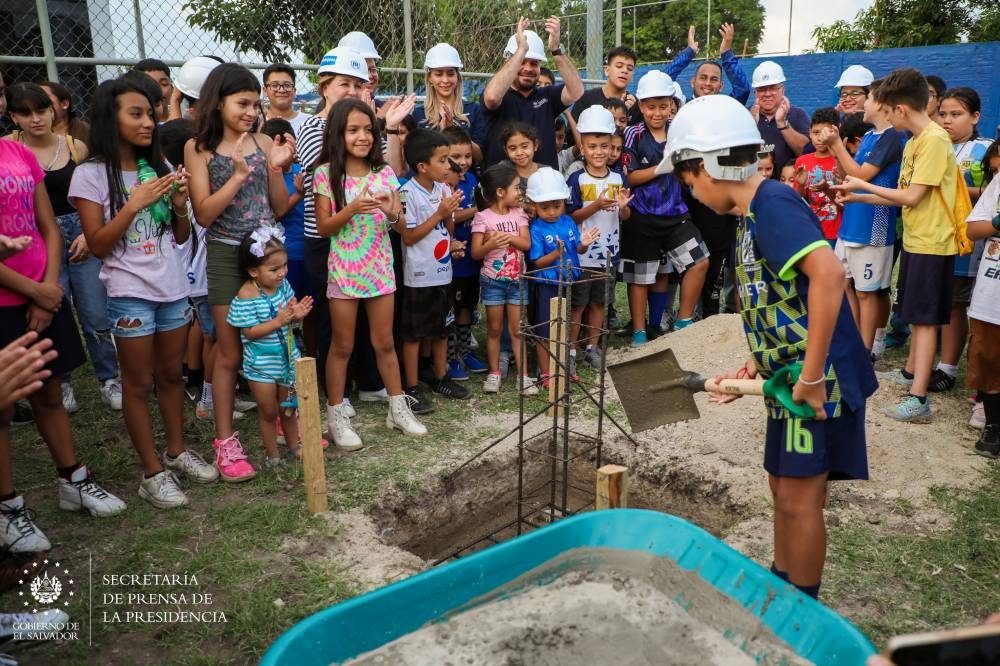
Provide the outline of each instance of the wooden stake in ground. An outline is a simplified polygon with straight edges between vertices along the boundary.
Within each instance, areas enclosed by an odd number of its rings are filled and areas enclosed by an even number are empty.
[[[567,382],[566,371],[562,364],[565,360],[566,350],[569,344],[570,320],[567,315],[566,298],[552,297],[550,301],[549,340],[549,356],[550,372],[549,397],[550,407],[548,411],[548,416],[556,416],[559,410],[558,406],[567,391]]]
[[[597,487],[595,507],[598,510],[612,508],[626,508],[628,492],[628,468],[619,465],[607,464],[597,470]]]
[[[316,362],[314,358],[304,357],[296,361],[296,383],[299,417],[299,432],[302,444],[302,459],[306,505],[311,514],[326,512],[328,508],[324,454],[323,456],[320,411],[320,399],[316,371]]]

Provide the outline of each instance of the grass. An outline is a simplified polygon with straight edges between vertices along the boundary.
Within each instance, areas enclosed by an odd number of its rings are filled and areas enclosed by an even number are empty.
[[[971,489],[938,488],[932,495],[933,501],[955,519],[948,529],[937,533],[891,532],[865,524],[853,524],[833,529],[829,538],[830,548],[824,598],[850,600],[844,612],[856,618],[859,627],[878,646],[894,635],[978,623],[1000,607],[1000,510],[996,501],[1000,494],[1000,465],[993,463],[983,473],[982,483]]]

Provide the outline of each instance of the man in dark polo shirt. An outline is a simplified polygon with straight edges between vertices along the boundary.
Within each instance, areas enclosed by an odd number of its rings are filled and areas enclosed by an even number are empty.
[[[498,137],[505,125],[514,121],[528,122],[538,130],[539,146],[534,157],[535,162],[558,169],[557,148],[555,144],[555,119],[583,94],[583,85],[577,69],[570,58],[564,54],[559,43],[560,21],[554,16],[545,21],[545,29],[548,34],[548,46],[564,83],[542,88],[536,88],[541,63],[547,61],[541,39],[535,32],[526,30],[530,22],[524,17],[519,19],[515,35],[511,37],[505,50],[506,62],[487,84],[482,99],[487,121],[487,134],[485,150],[485,165],[489,166],[506,158]]]
[[[750,109],[756,120],[763,142],[765,152],[773,152],[775,169],[773,178],[777,179],[780,175],[781,168],[790,160],[800,155],[809,143],[810,118],[802,108],[792,106],[785,92],[785,76],[780,65],[772,61],[764,61],[753,71],[751,84],[754,90],[755,102]]]

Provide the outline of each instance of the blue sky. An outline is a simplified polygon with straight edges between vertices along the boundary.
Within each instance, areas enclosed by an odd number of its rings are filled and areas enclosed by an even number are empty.
[[[839,19],[851,20],[858,11],[872,4],[872,0],[837,0],[833,2],[819,2],[815,0],[791,0],[793,4],[791,46],[792,53],[798,53],[813,47],[812,32],[817,25],[827,25]],[[789,10],[790,0],[763,0],[766,13],[764,34],[759,49],[760,53],[786,52],[788,47],[789,21]]]

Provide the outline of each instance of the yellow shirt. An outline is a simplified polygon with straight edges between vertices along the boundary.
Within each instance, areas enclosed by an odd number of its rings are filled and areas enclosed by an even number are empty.
[[[939,255],[954,255],[958,252],[951,212],[954,208],[958,174],[953,145],[946,131],[931,121],[919,135],[909,140],[904,148],[898,185],[900,189],[906,189],[912,184],[926,185],[931,189],[916,206],[902,208],[903,226],[903,249],[912,253]]]

